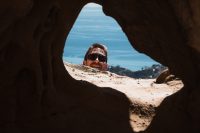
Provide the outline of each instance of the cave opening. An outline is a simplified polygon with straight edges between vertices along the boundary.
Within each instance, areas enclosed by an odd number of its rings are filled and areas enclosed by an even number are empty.
[[[96,43],[105,44],[108,49],[108,64],[109,68],[108,70],[117,74],[131,77],[136,78],[156,78],[162,70],[166,68],[146,55],[138,52],[132,47],[129,41],[119,25],[114,19],[110,17],[105,15],[102,10],[102,6],[94,3],[90,3],[85,5],[80,13],[69,34],[66,40],[64,49],[63,60],[70,63],[75,64],[79,64],[79,65],[83,63],[84,56],[87,50],[92,44]]]
[[[134,50],[121,28],[118,24],[114,19],[110,17],[105,15],[102,10],[102,6],[94,3],[90,3],[84,6],[72,28],[66,40],[65,45],[63,56],[63,60],[66,68],[69,73],[74,79],[87,81],[100,87],[110,87],[116,89],[116,90],[126,94],[129,99],[133,102],[134,108],[130,108],[130,123],[135,131],[140,131],[146,129],[150,123],[155,113],[154,109],[160,104],[165,97],[170,95],[178,91],[183,85],[181,81],[173,82],[169,84],[155,84],[155,79],[166,67],[147,56]],[[93,43],[98,43],[106,45],[108,49],[108,64],[109,66],[108,71],[100,71],[96,69],[85,67],[82,65],[85,54],[87,50]],[[174,83],[177,86],[173,86]],[[137,108],[134,107],[137,105]]]

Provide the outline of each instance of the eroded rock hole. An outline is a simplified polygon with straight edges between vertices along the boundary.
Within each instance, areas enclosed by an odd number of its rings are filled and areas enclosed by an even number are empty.
[[[135,131],[140,131],[145,129],[150,123],[152,119],[155,114],[155,107],[157,107],[165,97],[170,95],[178,91],[183,85],[180,80],[174,80],[166,83],[158,84],[155,83],[156,78],[160,75],[161,72],[167,68],[143,54],[138,53],[137,51],[133,49],[126,36],[121,28],[113,18],[106,16],[102,11],[102,7],[99,5],[93,3],[89,3],[83,8],[72,29],[66,40],[66,46],[64,50],[63,59],[65,63],[66,68],[70,75],[77,80],[85,80],[94,84],[101,87],[110,87],[115,89],[121,92],[125,93],[132,103],[130,107],[130,123]],[[106,45],[108,49],[108,71],[102,71],[94,68],[86,67],[82,65],[86,51],[93,43],[98,43]],[[161,76],[161,80],[164,81],[164,80]]]

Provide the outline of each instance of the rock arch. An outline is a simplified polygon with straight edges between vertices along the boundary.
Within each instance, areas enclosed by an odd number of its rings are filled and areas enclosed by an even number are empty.
[[[53,0],[17,0],[9,1],[0,2],[0,14],[1,18],[0,33],[0,101],[1,108],[0,113],[0,130],[3,132],[33,132],[37,131],[52,132],[119,132],[133,132],[129,124],[129,101],[125,95],[112,89],[100,88],[86,82],[79,82],[72,79],[65,69],[62,60],[62,55],[65,39],[81,9],[84,5],[90,2],[95,2],[101,4],[105,13],[106,14],[116,19],[120,25],[135,49],[148,55],[154,59],[169,67],[172,72],[182,79],[185,85],[183,89],[178,93],[166,99],[157,110],[157,114],[150,127],[144,132],[164,132],[199,132],[199,106],[200,101],[199,96],[199,80],[200,38],[200,23],[199,8],[200,2],[196,0],[159,1],[153,0],[148,1],[144,0],[106,0],[102,1],[96,0],[86,1],[75,0],[71,1]]]

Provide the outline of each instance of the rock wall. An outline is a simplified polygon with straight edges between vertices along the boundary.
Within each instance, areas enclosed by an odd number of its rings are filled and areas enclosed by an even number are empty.
[[[200,131],[199,126],[200,117],[199,113],[200,109],[199,89],[200,51],[200,2],[197,0],[178,0],[174,1],[170,0],[161,1],[153,0],[105,0],[101,1],[97,0],[75,0],[71,1],[65,0],[9,0],[0,2],[0,97],[0,132],[13,132],[17,133],[26,132],[53,132],[70,132],[79,133],[83,132],[108,133],[114,132],[125,133],[133,132],[129,122],[129,109],[130,103],[127,97],[123,94],[111,88],[101,88],[86,82],[74,80],[65,69],[62,60],[62,56],[65,40],[82,7],[89,2],[95,2],[101,4],[106,15],[115,18],[120,25],[135,49],[148,55],[154,59],[169,67],[171,71],[183,80],[185,86],[181,91],[174,95],[167,98],[157,110],[157,114],[151,125],[145,132],[164,133],[175,132],[179,131],[183,133],[189,131],[195,133]]]
[[[200,24],[200,7],[199,9],[200,2],[196,0],[178,0],[174,1],[170,0],[160,1],[152,0],[148,1],[142,0],[138,1],[138,0],[107,0],[102,3],[106,14],[115,18],[121,26],[123,30],[126,34],[133,47],[139,51],[144,53],[156,60],[169,67],[170,71],[179,77],[184,81],[185,87],[181,91],[166,99],[157,110],[157,114],[149,128],[145,132],[171,133],[182,132],[200,132],[199,126],[198,128],[200,115],[199,116],[200,107],[199,109],[200,100],[198,97],[200,86],[199,82],[200,64],[199,66],[200,58],[199,44],[200,30],[199,28]]]

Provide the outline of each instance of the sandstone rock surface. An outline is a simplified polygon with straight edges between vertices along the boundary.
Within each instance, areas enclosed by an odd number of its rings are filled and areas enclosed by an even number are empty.
[[[126,76],[122,76],[106,71],[100,71],[96,69],[87,66],[71,64],[67,62],[64,62],[65,66],[70,75],[76,80],[81,81],[87,81],[91,83],[100,87],[109,87],[114,89],[123,93],[127,96],[131,103],[129,113],[130,111],[130,123],[134,131],[142,131],[146,129],[155,115],[155,108],[159,106],[160,104],[166,97],[171,95],[180,90],[183,86],[183,84],[181,80],[174,80],[170,82],[159,84],[155,83],[156,79],[138,79],[130,78]]]
[[[129,109],[131,104],[127,96],[123,93],[114,89],[105,87],[101,88],[90,83],[77,81],[70,76],[63,64],[62,57],[65,41],[79,13],[84,5],[90,2],[95,2],[103,6],[104,13],[114,18],[120,25],[134,48],[140,52],[144,53],[169,68],[171,72],[177,76],[183,81],[184,87],[178,92],[164,99],[162,103],[156,108],[156,114],[149,127],[143,132],[148,133],[175,133],[179,132],[184,133],[200,133],[200,126],[200,69],[200,0],[166,0],[164,1],[152,0],[75,0],[71,1],[67,0],[7,0],[0,2],[0,103],[1,107],[0,112],[0,133],[7,133],[14,132],[18,133],[25,132],[31,133],[40,132],[56,133],[54,132],[89,133],[132,133],[133,131],[129,121]]]

